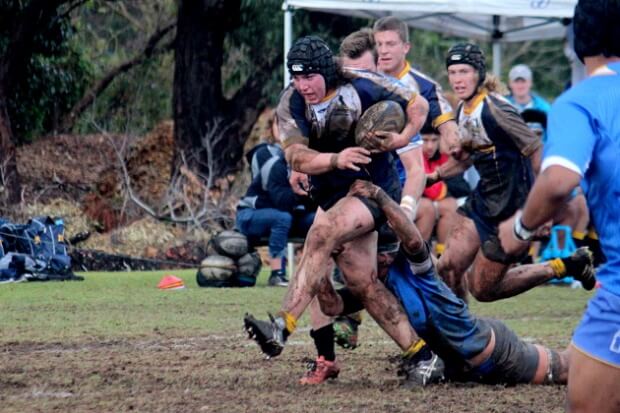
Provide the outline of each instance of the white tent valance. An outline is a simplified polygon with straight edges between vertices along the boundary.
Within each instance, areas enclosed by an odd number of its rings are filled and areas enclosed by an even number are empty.
[[[300,8],[374,19],[388,15],[395,15],[407,22],[410,26],[483,41],[491,41],[498,37],[503,41],[513,41],[536,40],[561,37],[566,33],[562,19],[572,18],[577,0],[488,0],[484,1],[472,0],[347,0],[339,1],[317,0],[289,0],[284,2],[284,8]]]

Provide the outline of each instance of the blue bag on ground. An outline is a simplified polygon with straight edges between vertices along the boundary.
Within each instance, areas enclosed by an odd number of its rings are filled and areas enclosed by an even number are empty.
[[[64,221],[60,218],[52,218],[48,216],[39,216],[29,220],[27,224],[14,224],[0,218],[0,233],[6,242],[6,247],[0,263],[0,272],[4,271],[5,277],[18,280],[24,277],[29,281],[68,280],[83,280],[83,277],[77,276],[71,271],[71,259],[68,254],[67,247],[64,237],[65,232]]]

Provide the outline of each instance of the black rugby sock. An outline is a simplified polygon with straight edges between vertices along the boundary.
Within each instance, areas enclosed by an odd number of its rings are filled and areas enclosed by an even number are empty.
[[[317,330],[311,330],[309,335],[313,338],[315,346],[317,350],[318,356],[322,356],[328,361],[334,361],[336,356],[335,354],[334,333],[333,324],[329,324]]]

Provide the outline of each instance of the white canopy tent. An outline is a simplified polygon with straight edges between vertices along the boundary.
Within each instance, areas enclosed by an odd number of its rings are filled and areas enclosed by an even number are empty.
[[[531,40],[538,40],[564,37],[566,33],[566,24],[573,15],[577,0],[396,0],[285,0],[282,7],[285,12],[284,20],[285,40],[285,56],[292,43],[292,17],[294,9],[306,9],[373,19],[389,15],[395,15],[412,27],[444,33],[450,35],[493,42],[493,72],[499,76],[501,69],[501,42],[513,42]],[[285,85],[288,84],[289,76],[285,66]]]

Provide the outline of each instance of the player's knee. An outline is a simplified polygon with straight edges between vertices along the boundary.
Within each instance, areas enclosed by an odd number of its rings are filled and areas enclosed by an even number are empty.
[[[358,297],[366,297],[371,294],[375,287],[374,283],[369,279],[365,277],[356,277],[355,276],[347,278],[347,287],[351,292],[354,295]]]
[[[333,237],[333,233],[332,230],[328,224],[323,222],[316,222],[311,228],[307,235],[306,240],[306,246],[309,250],[322,248],[328,245],[331,241]]]

